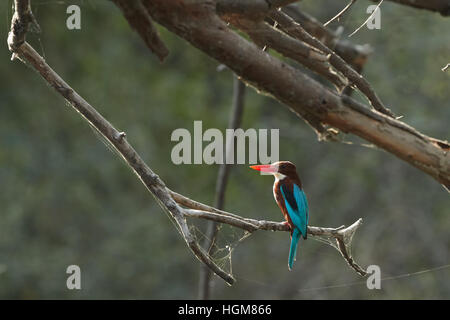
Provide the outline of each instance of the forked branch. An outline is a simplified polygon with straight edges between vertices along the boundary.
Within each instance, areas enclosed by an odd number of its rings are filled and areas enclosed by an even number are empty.
[[[352,133],[391,153],[433,177],[444,186],[450,189],[450,144],[446,141],[429,137],[400,121],[385,115],[345,95],[338,95],[302,72],[298,69],[263,51],[257,46],[233,31],[218,15],[213,0],[141,0],[153,19],[235,72],[241,79],[261,92],[271,95],[295,113],[305,119],[307,115],[312,117],[315,123],[328,125],[344,132]]]
[[[87,102],[64,81],[26,41],[16,51],[17,57],[32,66],[48,83],[52,87],[68,101],[70,105],[80,113],[118,152],[132,169],[161,206],[176,222],[185,241],[196,257],[213,271],[217,275],[229,284],[233,284],[235,280],[232,275],[221,269],[201,247],[191,233],[185,217],[196,217],[228,224],[252,232],[258,230],[289,231],[285,224],[276,222],[248,219],[210,207],[173,192],[168,189],[160,178],[150,168],[128,142],[124,133],[117,130],[93,107]],[[308,232],[313,235],[328,234],[338,241],[343,229],[309,227]],[[344,246],[340,251],[351,267],[350,260],[351,256]],[[186,209],[180,206],[181,205],[191,209]]]
[[[30,0],[14,0],[14,8],[15,10],[12,19],[10,32],[9,32],[7,41],[9,49],[13,52],[21,45],[25,42],[25,38],[26,34],[30,28],[33,24],[37,32],[40,30],[39,26],[36,21],[32,13],[30,4]]]
[[[290,231],[289,227],[286,223],[245,218],[233,213],[230,213],[195,201],[168,189],[173,199],[179,204],[186,207],[185,212],[186,217],[200,218],[230,225],[250,232],[254,232],[258,230],[277,231]],[[343,226],[336,228],[329,228],[309,226],[307,231],[309,235],[319,237],[325,237],[333,239],[336,243],[336,247],[350,267],[363,277],[368,273],[363,268],[356,263],[352,256],[350,251],[351,239],[356,230],[363,223],[361,218],[348,227]]]
[[[262,51],[256,46],[229,29],[227,25],[216,14],[216,9],[212,1],[161,0],[141,1],[152,18],[230,68],[245,81],[263,91],[272,95],[302,117],[311,116],[320,123],[325,123],[346,132],[351,132],[392,153],[430,175],[445,186],[450,187],[450,161],[449,154],[450,146],[447,142],[428,137],[403,123],[372,110],[348,97],[337,95],[293,67],[284,63]],[[22,19],[19,6],[26,4],[29,9],[29,1],[15,0],[16,12],[8,39],[10,50],[18,57],[29,64],[93,126],[104,136],[125,160],[161,206],[175,221],[185,241],[196,257],[206,265],[217,275],[230,284],[235,281],[232,275],[222,270],[200,246],[191,233],[185,217],[196,217],[225,223],[252,232],[259,230],[289,231],[284,223],[244,218],[240,216],[210,207],[168,190],[163,182],[150,168],[128,142],[124,133],[117,130],[63,80],[28,43],[24,42],[27,27],[22,31],[16,28],[16,19],[21,25],[30,23]],[[329,228],[309,227],[308,231],[311,235],[332,237],[336,240],[338,249],[348,264],[360,274],[364,275],[365,271],[355,263],[345,243],[361,223],[360,219],[347,228]],[[284,4],[292,1],[278,1]]]

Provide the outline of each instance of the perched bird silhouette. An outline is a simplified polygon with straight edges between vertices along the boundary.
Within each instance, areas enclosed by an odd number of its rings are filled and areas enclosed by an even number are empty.
[[[269,165],[258,165],[250,166],[252,169],[271,174],[276,178],[273,187],[274,197],[285,218],[286,222],[289,226],[291,230],[291,240],[288,263],[289,270],[291,270],[296,256],[297,247],[300,236],[307,240],[307,229],[309,218],[309,212],[307,199],[302,187],[301,181],[297,174],[295,165],[288,161],[280,161]]]

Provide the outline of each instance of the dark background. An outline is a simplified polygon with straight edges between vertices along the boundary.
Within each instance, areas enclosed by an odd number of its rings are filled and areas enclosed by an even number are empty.
[[[19,62],[11,62],[6,40],[11,18],[11,1],[1,1],[0,6],[0,37],[3,41],[0,60],[0,298],[36,299],[88,299],[197,298],[199,265],[170,221],[141,183],[116,155],[107,148],[80,116],[31,69]],[[450,196],[433,179],[384,151],[360,146],[361,141],[351,136],[345,138],[355,144],[318,142],[312,129],[277,102],[248,88],[242,128],[280,128],[280,158],[296,163],[310,202],[310,225],[333,227],[352,223],[361,216],[365,221],[354,237],[353,255],[361,265],[379,264],[384,278],[433,269],[427,272],[383,281],[381,290],[367,290],[363,279],[350,269],[337,251],[330,246],[313,240],[301,243],[296,264],[290,273],[287,269],[289,238],[287,233],[258,232],[239,242],[241,231],[223,228],[224,237],[233,245],[232,264],[237,283],[232,288],[217,279],[213,298],[277,299],[372,298],[387,299],[450,298],[450,269],[432,270],[449,263]],[[42,29],[42,35],[28,35],[28,40],[63,78],[127,137],[148,164],[170,188],[204,203],[212,204],[218,165],[174,165],[170,160],[172,130],[185,127],[192,132],[194,120],[203,120],[203,128],[226,129],[232,96],[232,74],[228,71],[217,72],[218,63],[160,27],[161,35],[171,52],[163,65],[150,53],[141,40],[130,28],[118,9],[109,1],[51,1],[32,1],[35,15]],[[375,49],[363,71],[384,102],[407,123],[430,136],[449,140],[449,74],[439,70],[449,61],[450,39],[450,20],[433,13],[385,2],[381,8],[381,30],[361,29],[351,40],[358,44],[368,43]],[[259,176],[245,165],[234,166],[227,192],[225,209],[248,217],[272,220],[283,219],[272,197],[272,178]],[[325,22],[345,6],[345,1],[302,1],[301,8]],[[359,1],[340,23],[333,23],[330,27],[345,26],[343,38],[364,22],[369,1]],[[66,9],[69,4],[81,5],[82,29],[71,31],[66,28]],[[66,267],[72,264],[81,266],[82,291],[66,289]],[[229,259],[223,259],[222,264],[228,267]]]

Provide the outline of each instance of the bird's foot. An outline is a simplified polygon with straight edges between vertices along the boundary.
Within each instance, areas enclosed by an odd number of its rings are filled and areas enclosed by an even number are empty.
[[[284,225],[288,227],[289,229],[290,231],[291,229],[291,228],[290,224],[286,221],[284,221],[283,224]]]

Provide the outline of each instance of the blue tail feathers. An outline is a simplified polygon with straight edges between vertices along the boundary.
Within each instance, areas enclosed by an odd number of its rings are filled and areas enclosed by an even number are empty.
[[[292,235],[290,247],[288,264],[289,270],[291,270],[296,256],[298,242],[300,238],[301,234],[300,230],[298,228],[294,228],[293,234]]]

